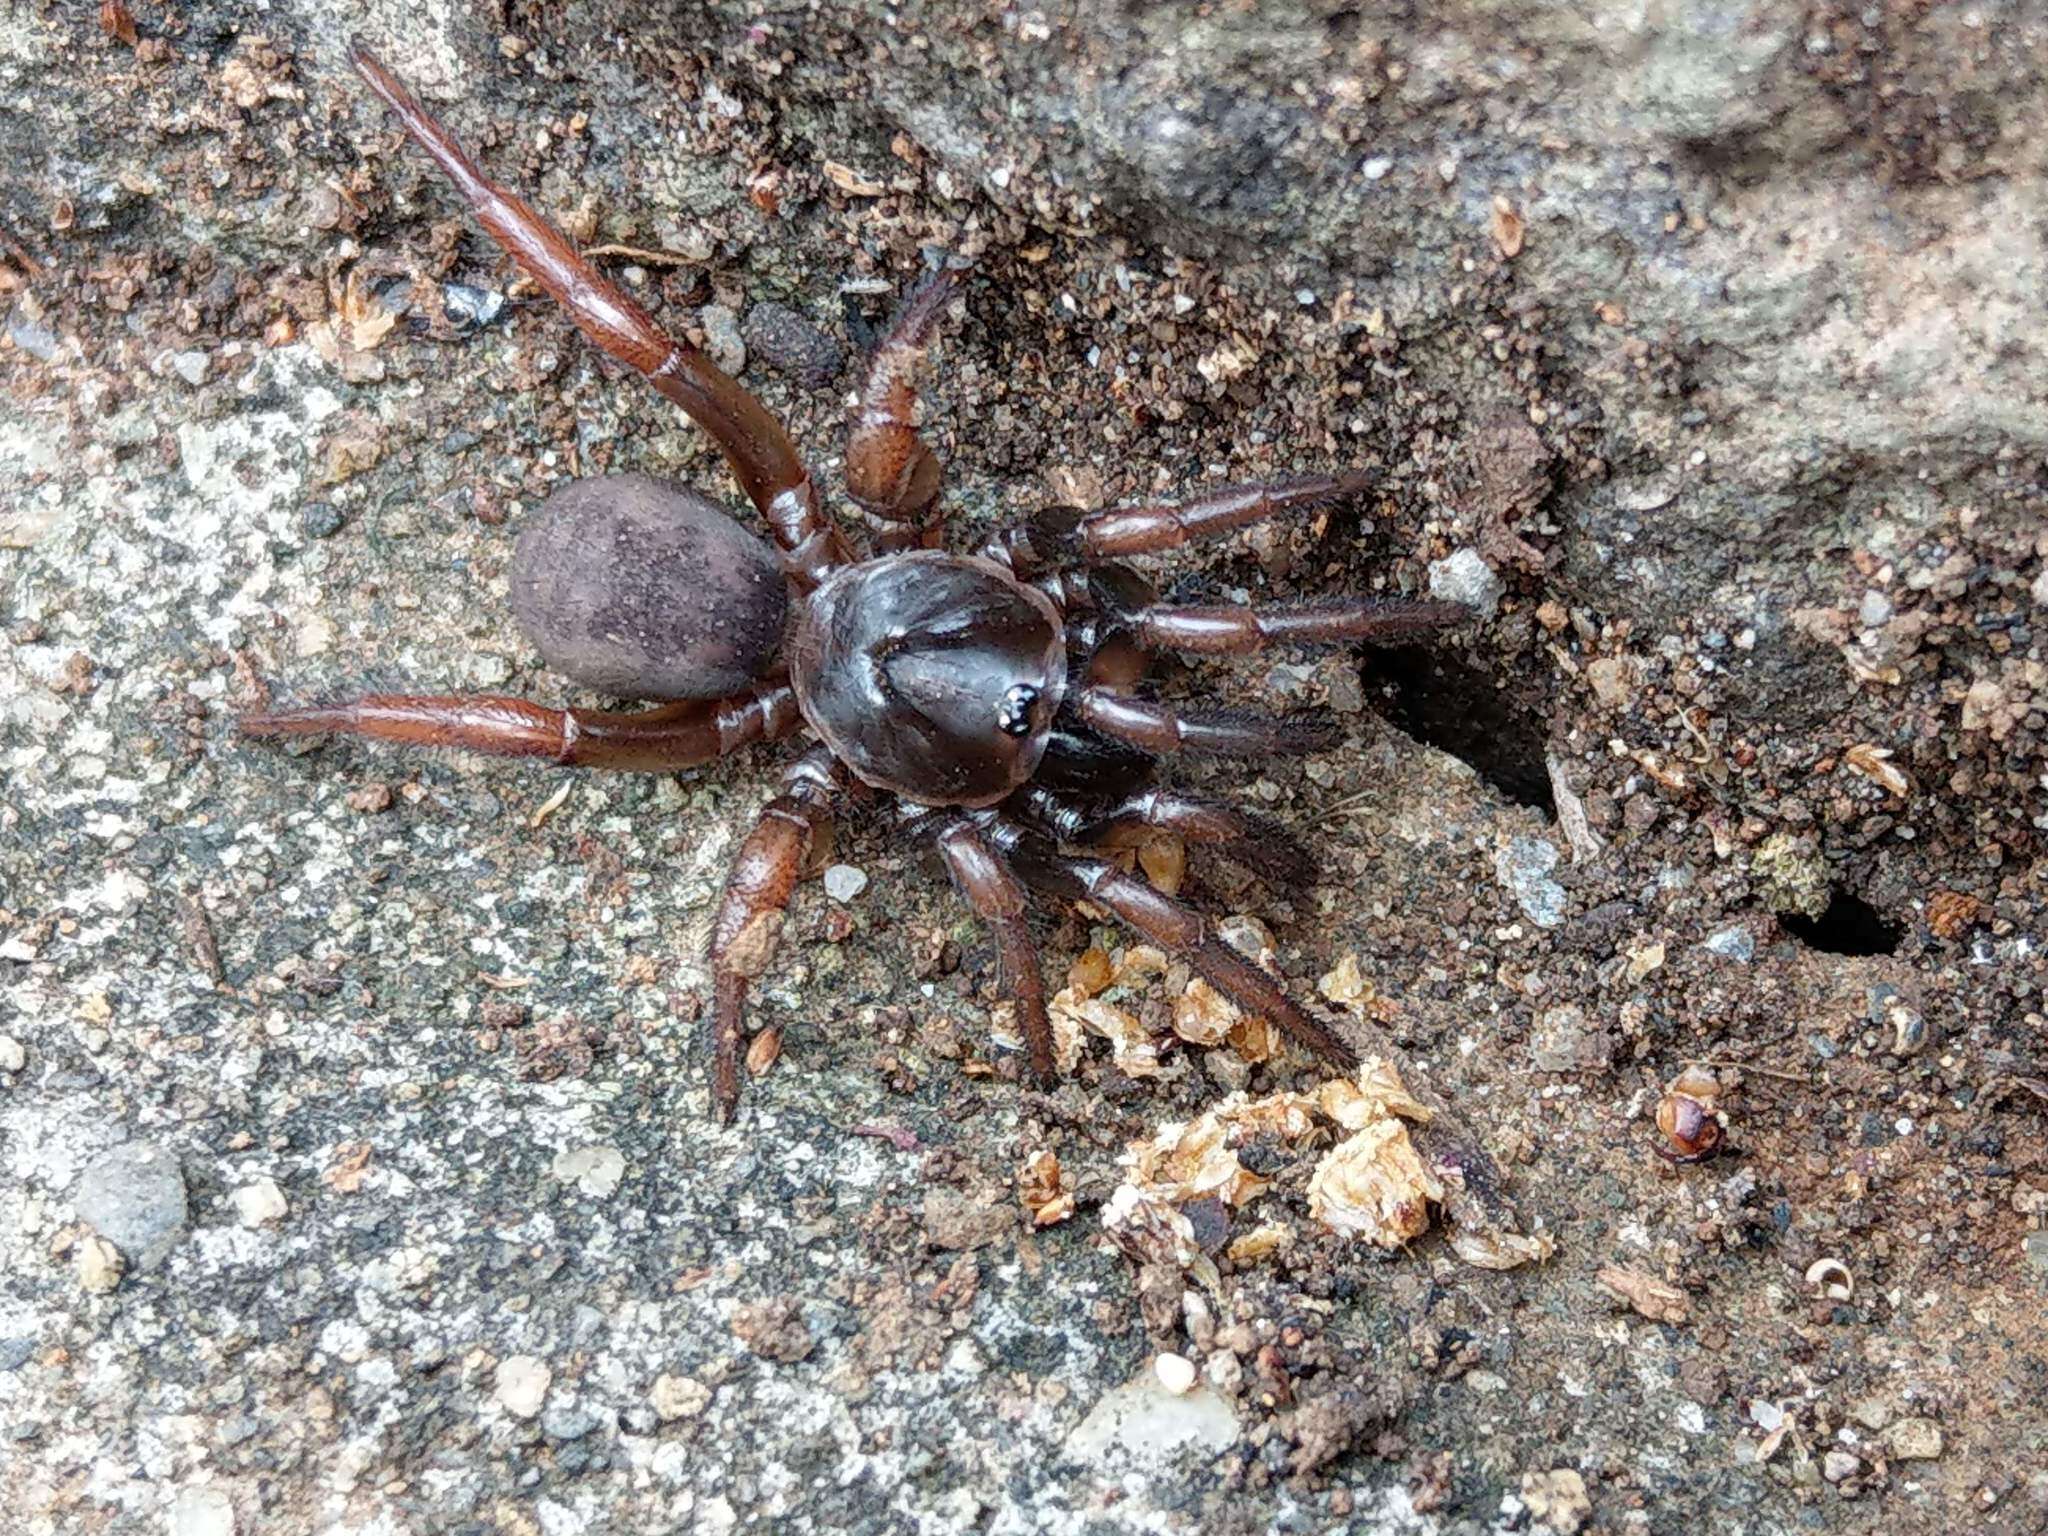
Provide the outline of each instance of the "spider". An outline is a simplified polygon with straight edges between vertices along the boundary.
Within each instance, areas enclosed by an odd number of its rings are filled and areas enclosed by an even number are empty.
[[[1206,845],[1280,885],[1309,882],[1314,863],[1288,831],[1244,809],[1155,785],[1158,757],[1179,753],[1256,757],[1321,750],[1338,734],[1327,718],[1176,707],[1138,691],[1152,652],[1242,656],[1279,644],[1408,640],[1470,617],[1460,604],[1349,596],[1287,605],[1170,605],[1118,558],[1165,551],[1358,493],[1370,477],[1344,473],[1221,488],[1180,503],[1040,511],[964,556],[933,547],[942,469],[913,426],[917,368],[959,279],[944,267],[911,293],[874,350],[845,448],[846,490],[875,526],[874,553],[862,554],[827,511],[784,429],[760,402],[695,349],[668,336],[531,207],[496,184],[360,40],[350,54],[361,77],[464,198],[473,216],[600,349],[638,371],[715,440],[773,536],[773,549],[697,492],[629,474],[573,481],[552,496],[518,538],[508,577],[515,622],[554,672],[615,697],[661,701],[632,712],[549,707],[507,696],[376,695],[244,716],[239,729],[252,737],[333,734],[642,773],[682,770],[766,741],[807,734],[816,740],[794,760],[733,861],[710,937],[713,1108],[723,1124],[737,1111],[747,992],[771,962],[789,897],[819,836],[850,793],[888,796],[902,837],[936,851],[962,896],[991,933],[1018,1012],[1032,1077],[1051,1086],[1055,1048],[1027,907],[1028,894],[1094,903],[1329,1062],[1355,1066],[1353,1047],[1215,935],[1202,915],[1107,860],[1070,853],[1163,831]]]

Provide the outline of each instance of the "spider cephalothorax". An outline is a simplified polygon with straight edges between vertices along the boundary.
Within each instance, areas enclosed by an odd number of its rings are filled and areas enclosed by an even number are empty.
[[[895,797],[903,833],[937,847],[956,884],[997,941],[1037,1077],[1054,1072],[1052,1040],[1025,892],[1092,901],[1326,1058],[1349,1064],[1352,1048],[1211,933],[1199,914],[1107,861],[1065,852],[1154,828],[1210,845],[1274,881],[1303,882],[1313,869],[1287,832],[1234,806],[1153,786],[1156,756],[1183,752],[1254,756],[1314,750],[1334,739],[1326,720],[1178,708],[1136,692],[1150,652],[1245,655],[1271,645],[1411,638],[1465,618],[1463,607],[1427,601],[1344,597],[1288,606],[1169,605],[1117,558],[1163,551],[1356,492],[1366,479],[1342,474],[1220,489],[1180,504],[1044,512],[966,556],[928,549],[941,467],[914,430],[914,371],[957,280],[941,270],[909,298],[874,353],[846,451],[848,493],[883,529],[863,558],[827,512],[783,428],[756,399],[694,349],[669,338],[526,204],[494,184],[394,76],[358,43],[356,68],[463,195],[477,219],[604,351],[637,369],[716,440],[775,540],[773,549],[699,494],[631,474],[569,483],[521,533],[510,573],[514,619],[553,669],[590,688],[664,702],[633,712],[549,708],[507,697],[387,695],[251,715],[241,725],[252,736],[334,732],[621,770],[670,771],[703,763],[748,744],[808,732],[818,741],[795,761],[734,862],[713,931],[715,1105],[726,1120],[737,1106],[745,995],[771,959],[789,893],[849,780]]]

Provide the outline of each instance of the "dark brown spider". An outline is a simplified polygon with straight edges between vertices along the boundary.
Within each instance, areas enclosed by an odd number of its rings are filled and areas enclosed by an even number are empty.
[[[805,730],[819,740],[793,763],[733,864],[713,932],[715,1110],[728,1122],[737,1108],[745,994],[772,958],[787,901],[819,831],[845,793],[861,784],[894,797],[902,834],[936,846],[960,891],[993,934],[1019,1008],[1033,1075],[1049,1083],[1055,1059],[1042,979],[1026,916],[1027,892],[1095,903],[1332,1062],[1354,1064],[1354,1050],[1210,932],[1204,917],[1108,862],[1061,851],[1157,828],[1210,845],[1277,882],[1306,882],[1313,865],[1289,833],[1245,810],[1151,786],[1157,755],[1184,752],[1250,757],[1311,752],[1335,740],[1330,721],[1177,708],[1136,694],[1151,651],[1240,656],[1277,644],[1380,641],[1429,633],[1469,616],[1459,605],[1345,597],[1280,607],[1163,605],[1142,576],[1109,560],[1174,548],[1357,492],[1368,477],[1338,474],[1217,490],[1182,504],[1043,512],[967,557],[924,547],[940,486],[940,464],[913,430],[914,373],[956,280],[943,271],[914,291],[876,349],[850,433],[845,471],[851,498],[884,527],[864,558],[828,514],[784,430],[758,401],[693,348],[670,339],[527,204],[495,185],[366,46],[354,45],[355,67],[466,199],[477,220],[603,351],[635,368],[715,439],[772,532],[779,554],[698,494],[632,474],[571,483],[520,534],[509,576],[515,620],[553,670],[594,689],[666,702],[633,713],[551,708],[510,697],[381,695],[246,716],[246,735],[335,733],[631,771],[668,772]]]

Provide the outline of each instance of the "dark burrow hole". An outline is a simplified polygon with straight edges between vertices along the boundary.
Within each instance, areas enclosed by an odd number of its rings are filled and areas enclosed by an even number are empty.
[[[1458,659],[1421,648],[1397,648],[1374,653],[1367,662],[1380,713],[1414,738],[1463,760],[1510,801],[1539,809],[1554,818],[1555,804],[1545,760],[1546,730],[1542,714],[1525,695],[1500,687],[1489,674]]]
[[[1829,904],[1817,918],[1789,913],[1777,914],[1784,930],[1809,948],[1827,953],[1848,956],[1893,955],[1904,933],[1900,926],[1891,922],[1862,898],[1838,888],[1831,893]]]

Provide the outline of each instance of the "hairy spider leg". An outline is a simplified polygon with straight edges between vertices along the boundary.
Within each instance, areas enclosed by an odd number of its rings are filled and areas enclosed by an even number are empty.
[[[1128,614],[1124,620],[1135,643],[1147,650],[1169,650],[1189,654],[1243,657],[1277,646],[1345,643],[1394,644],[1435,633],[1473,618],[1472,610],[1461,604],[1421,599],[1342,597],[1281,604],[1148,605]]]
[[[1235,709],[1194,709],[1134,696],[1117,689],[1091,684],[1069,694],[1063,708],[1080,724],[1097,733],[1159,755],[1194,754],[1233,757],[1296,756],[1327,750],[1342,737],[1337,721],[1310,711],[1279,716]]]
[[[1215,847],[1231,860],[1280,885],[1299,888],[1312,882],[1316,867],[1311,854],[1291,832],[1274,821],[1221,800],[1184,794],[1163,787],[1148,787],[1108,801],[1090,803],[1035,786],[1027,786],[1005,804],[1005,809],[1052,833],[1064,842],[1113,848],[1135,842],[1134,834],[1150,831],[1170,832],[1188,843]]]
[[[738,1106],[745,1003],[751,984],[765,972],[777,948],[789,898],[800,878],[817,834],[830,822],[843,785],[844,770],[829,749],[819,744],[808,750],[785,770],[780,793],[765,806],[730,869],[710,938],[709,959],[714,987],[712,1105],[721,1124],[731,1124]]]
[[[744,489],[768,521],[794,579],[813,587],[833,567],[855,558],[851,546],[821,506],[815,487],[782,425],[755,397],[693,347],[668,337],[648,314],[579,255],[567,238],[529,205],[488,178],[477,163],[359,38],[352,43],[351,60],[371,90],[395,113],[414,142],[430,156],[467,203],[475,219],[563,309],[592,342],[609,355],[641,373],[717,442]]]
[[[1293,1002],[1277,982],[1211,933],[1205,916],[1107,862],[1061,854],[1050,840],[1007,818],[985,813],[991,841],[1026,885],[1046,895],[1068,901],[1089,901],[1109,911],[1132,930],[1168,952],[1185,957],[1190,966],[1249,1013],[1266,1018],[1299,1043],[1331,1062],[1355,1068],[1358,1053],[1329,1026]]]
[[[1051,1088],[1056,1078],[1055,1050],[1041,966],[1028,921],[1028,896],[1023,885],[993,845],[966,815],[946,814],[938,823],[935,840],[956,887],[995,939],[1002,971],[1018,1011],[1019,1023],[1026,1042],[1031,1073],[1041,1087]],[[922,807],[912,807],[929,819],[931,813]]]
[[[884,551],[926,543],[927,523],[940,491],[943,466],[915,430],[916,374],[937,323],[954,292],[957,278],[953,269],[943,269],[926,278],[908,295],[873,353],[852,422],[845,458],[845,480],[850,497],[868,514],[893,526],[876,541]]]
[[[1212,538],[1283,514],[1308,510],[1355,494],[1371,485],[1376,477],[1365,471],[1241,484],[1220,488],[1179,503],[1155,503],[1107,509],[1080,517],[1071,536],[1082,558],[1089,560],[1162,552]]]
[[[775,678],[723,699],[671,703],[644,710],[620,712],[578,708],[552,708],[510,696],[372,694],[350,700],[261,712],[240,718],[238,729],[244,736],[263,737],[341,734],[418,747],[462,749],[500,757],[539,758],[563,765],[637,772],[666,772],[702,764],[755,742],[785,737],[802,724],[792,688]]]

